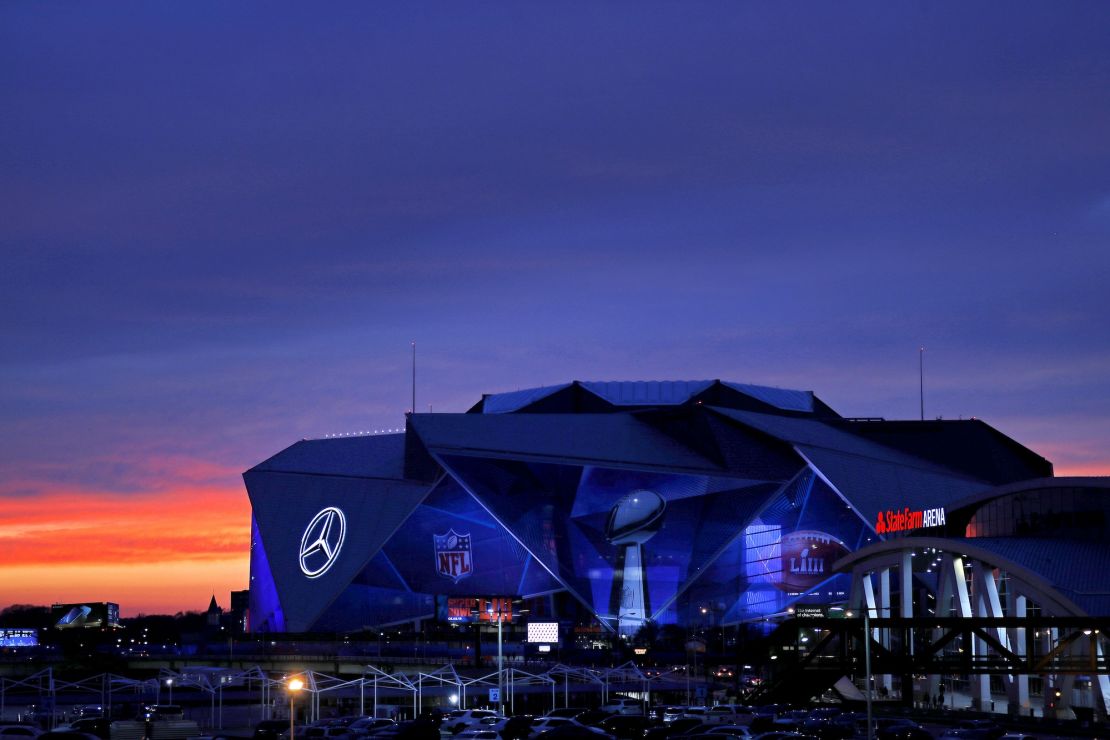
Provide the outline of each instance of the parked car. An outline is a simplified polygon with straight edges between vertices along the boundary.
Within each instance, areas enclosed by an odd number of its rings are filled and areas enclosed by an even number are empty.
[[[534,738],[541,734],[565,725],[573,723],[573,719],[565,717],[543,717],[533,720],[529,729],[528,738]]]
[[[252,740],[276,740],[277,737],[288,730],[290,723],[286,720],[264,720],[256,724],[252,736]]]
[[[685,707],[679,706],[668,706],[663,710],[662,719],[664,723],[668,724],[682,717],[685,711]]]
[[[511,717],[498,716],[483,718],[478,723],[467,728],[494,731],[501,740],[519,739],[528,737],[530,733],[530,728],[534,718],[530,715],[516,715]]]
[[[440,731],[450,734],[456,734],[463,730],[479,724],[483,719],[492,718],[502,719],[503,717],[492,710],[474,709],[467,710],[454,710],[445,716],[440,727]]]
[[[346,726],[327,724],[304,727],[303,734],[299,733],[297,734],[307,740],[351,740],[355,736]]]
[[[1007,733],[1006,731],[990,720],[983,720],[964,720],[957,723],[957,729],[962,729],[980,731],[985,733],[992,740],[997,740]]]
[[[35,738],[43,732],[36,726],[28,724],[16,723],[10,724],[0,724],[0,737],[4,740],[11,740],[15,738]]]
[[[354,721],[348,726],[348,730],[355,736],[367,736],[377,729],[395,724],[392,719],[380,718],[364,717]]]
[[[612,714],[633,715],[638,715],[643,714],[643,704],[641,701],[627,698],[615,698],[600,707],[601,711],[605,711]]]
[[[545,740],[603,740],[607,739],[612,740],[612,736],[604,732],[600,728],[582,725],[575,721],[567,723],[546,731],[537,736]]]
[[[705,725],[701,728],[695,728],[695,731],[686,734],[687,737],[697,738],[699,740],[705,734],[724,735],[728,735],[735,738],[749,738],[752,736],[750,730],[747,726],[739,725]]]
[[[45,732],[36,737],[45,738],[48,740],[100,740],[97,736],[84,732],[68,730],[56,730]]]
[[[84,717],[85,718],[76,719],[67,724],[56,727],[55,730],[60,730],[82,732],[94,735],[104,740],[109,740],[111,734],[110,729],[111,722],[108,718],[94,716]]]
[[[587,710],[577,715],[574,719],[577,724],[588,726],[596,726],[605,719],[614,715],[610,712],[601,710]]]
[[[819,707],[810,711],[798,727],[799,732],[818,736],[825,740],[846,740],[855,736],[858,730],[854,722],[841,722],[837,721],[844,711],[837,707]],[[866,721],[863,728],[866,729]]]
[[[372,736],[376,740],[439,740],[442,735],[434,722],[419,718],[418,719],[396,723],[390,726],[379,727]]]
[[[724,704],[709,707],[706,714],[706,721],[712,724],[738,724],[738,720],[746,716],[750,718],[751,714],[750,708]]]
[[[598,725],[601,729],[617,738],[628,740],[642,738],[648,729],[658,726],[656,722],[649,718],[641,715],[615,715],[604,720]]]
[[[695,734],[696,730],[711,727],[697,719],[689,718],[679,718],[670,723],[655,727],[648,730],[644,733],[645,740],[660,740],[686,734]]]
[[[927,730],[919,725],[915,722],[908,720],[902,723],[895,724],[879,730],[876,734],[877,740],[932,740],[932,734]]]

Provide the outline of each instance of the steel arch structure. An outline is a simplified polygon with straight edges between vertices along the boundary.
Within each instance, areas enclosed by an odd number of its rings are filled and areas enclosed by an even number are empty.
[[[932,537],[904,537],[878,543],[838,560],[835,570],[852,574],[848,612],[869,617],[876,660],[876,689],[892,691],[895,674],[886,667],[900,666],[912,673],[927,673],[924,695],[932,697],[943,691],[939,680],[947,669],[972,676],[970,691],[973,707],[988,709],[991,705],[991,675],[996,675],[1004,687],[1011,711],[1029,714],[1033,708],[1030,696],[1030,676],[1044,680],[1044,713],[1064,712],[1071,704],[1076,675],[1090,675],[1096,710],[1105,715],[1110,707],[1110,673],[1106,660],[1108,619],[1087,614],[1040,575],[971,541]],[[913,690],[902,682],[901,691],[904,698]]]

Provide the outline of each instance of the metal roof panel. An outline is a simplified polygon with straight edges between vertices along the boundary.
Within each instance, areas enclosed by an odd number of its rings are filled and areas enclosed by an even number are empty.
[[[254,467],[251,471],[291,472],[400,480],[404,479],[404,434],[383,434],[319,439],[303,440],[292,445]]]
[[[676,405],[684,403],[692,397],[710,387],[716,381],[710,380],[689,381],[685,379],[674,381],[581,381],[581,386],[617,406],[642,405]]]
[[[814,411],[814,395],[812,391],[805,391],[721,381],[723,385],[745,394],[774,407],[784,410],[805,412],[810,413]]]
[[[508,392],[486,395],[483,402],[482,412],[486,414],[497,414],[514,412],[554,393],[570,387],[570,382],[558,385],[537,387]]]

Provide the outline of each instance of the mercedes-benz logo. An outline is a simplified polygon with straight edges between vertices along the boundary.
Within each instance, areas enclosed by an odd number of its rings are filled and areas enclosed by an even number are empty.
[[[299,562],[302,572],[309,578],[316,578],[324,574],[335,562],[344,542],[346,526],[344,513],[336,507],[327,507],[318,512],[307,526],[302,538],[299,554]]]

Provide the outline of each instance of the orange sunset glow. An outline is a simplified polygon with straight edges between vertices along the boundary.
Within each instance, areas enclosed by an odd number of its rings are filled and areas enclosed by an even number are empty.
[[[32,497],[6,497],[0,519],[0,549],[4,557],[0,569],[0,604],[21,603],[42,604],[82,600],[119,602],[123,616],[145,613],[171,613],[188,609],[204,610],[212,594],[226,607],[229,591],[248,587],[249,504],[242,488],[209,486],[162,490],[155,494],[125,494],[79,490],[54,490]]]

